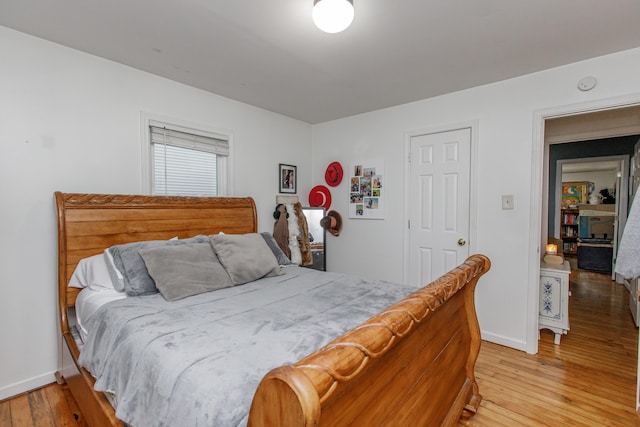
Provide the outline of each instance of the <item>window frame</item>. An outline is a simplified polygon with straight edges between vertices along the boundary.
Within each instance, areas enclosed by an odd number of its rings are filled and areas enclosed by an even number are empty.
[[[141,184],[143,194],[152,195],[154,179],[153,174],[154,170],[153,165],[153,145],[151,141],[151,137],[150,126],[163,127],[178,131],[211,138],[226,140],[229,145],[229,155],[225,156],[217,155],[217,170],[218,192],[217,197],[228,197],[234,195],[233,182],[232,160],[233,152],[233,135],[230,131],[201,124],[199,124],[146,112],[141,112],[141,149],[142,153]]]

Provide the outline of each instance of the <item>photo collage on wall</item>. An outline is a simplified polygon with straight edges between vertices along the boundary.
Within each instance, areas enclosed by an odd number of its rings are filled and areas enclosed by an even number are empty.
[[[384,162],[381,160],[374,161],[352,162],[350,165],[349,218],[360,219],[384,219]]]

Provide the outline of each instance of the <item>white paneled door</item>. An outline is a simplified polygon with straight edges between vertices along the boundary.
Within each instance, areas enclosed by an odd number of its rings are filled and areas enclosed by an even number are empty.
[[[419,135],[410,136],[409,209],[409,282],[418,285],[426,284],[460,264],[469,256],[469,235],[471,128]]]

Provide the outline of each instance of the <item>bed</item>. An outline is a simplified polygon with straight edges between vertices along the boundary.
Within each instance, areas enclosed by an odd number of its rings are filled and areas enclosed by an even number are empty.
[[[250,392],[248,412],[243,419],[251,426],[424,425],[455,425],[461,417],[470,417],[476,412],[481,399],[473,371],[481,342],[474,304],[474,291],[478,280],[490,267],[490,260],[482,255],[473,255],[460,266],[426,286],[378,310],[351,328],[301,356],[264,371],[255,390]],[[123,426],[106,394],[95,390],[96,378],[80,364],[80,351],[74,312],[79,290],[68,286],[78,263],[115,245],[153,240],[186,239],[193,236],[240,235],[258,233],[256,208],[252,198],[207,198],[61,193],[55,194],[58,218],[58,304],[63,345],[60,379],[66,381],[88,424],[94,426]],[[312,283],[334,282],[338,275],[293,266],[285,275],[264,278],[268,283],[285,282],[291,277],[304,276],[313,284],[306,284],[313,292],[333,295],[333,288],[321,289]],[[263,289],[259,280],[247,284],[201,294],[203,298],[223,300],[219,295],[238,295]],[[153,296],[146,300],[166,306],[161,297]],[[295,286],[289,286],[303,298],[311,298]],[[351,297],[345,297],[340,306],[349,307]],[[200,295],[177,301],[182,305]],[[108,303],[109,308],[129,303]],[[406,288],[399,287],[397,292],[406,292]]]

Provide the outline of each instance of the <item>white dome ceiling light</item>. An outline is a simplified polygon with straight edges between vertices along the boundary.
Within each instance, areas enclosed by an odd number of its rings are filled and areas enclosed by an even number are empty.
[[[353,0],[314,0],[314,5],[312,14],[313,20],[316,26],[323,31],[329,33],[337,33],[342,31],[349,27],[353,20],[354,14]]]

